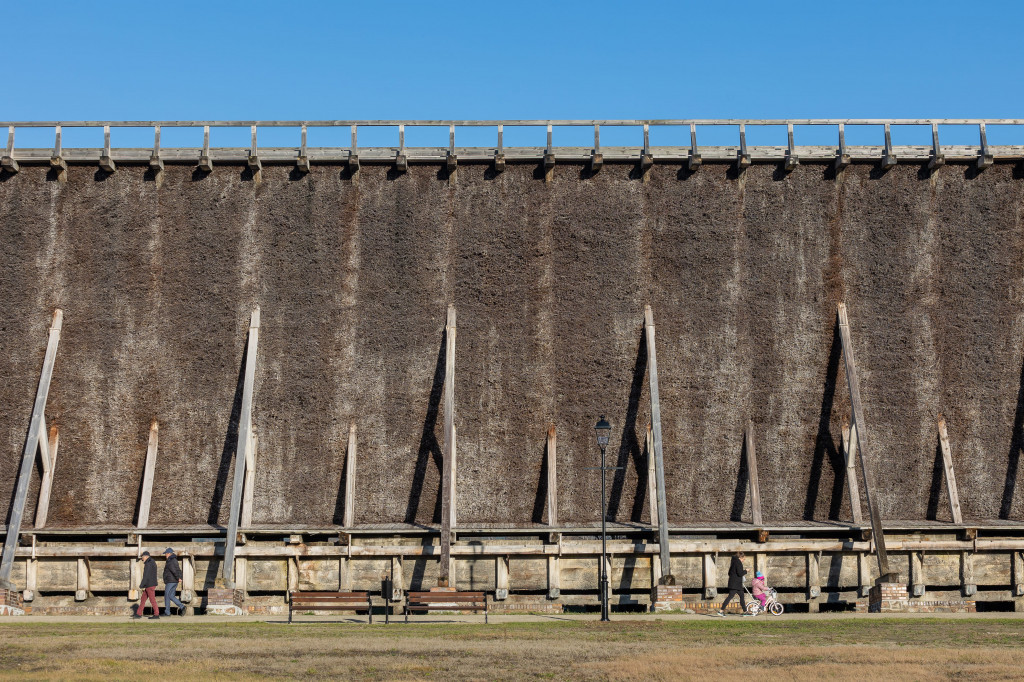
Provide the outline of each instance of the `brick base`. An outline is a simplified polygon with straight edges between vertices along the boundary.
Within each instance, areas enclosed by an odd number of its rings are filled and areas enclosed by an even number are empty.
[[[24,607],[20,592],[12,589],[0,589],[0,615],[7,616],[25,615]]]
[[[244,592],[240,589],[212,588],[207,591],[206,606],[206,610],[207,614],[237,616],[244,614]]]
[[[682,587],[674,585],[655,585],[651,591],[651,611],[656,612],[674,610],[681,610],[683,602]]]

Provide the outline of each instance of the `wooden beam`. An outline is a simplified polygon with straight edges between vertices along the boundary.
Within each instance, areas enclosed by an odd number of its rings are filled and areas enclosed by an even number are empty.
[[[874,493],[873,479],[867,463],[865,442],[866,438],[864,417],[859,388],[859,382],[854,357],[846,307],[844,303],[839,303],[837,312],[851,408],[853,414],[852,427],[856,434],[856,449],[865,486],[865,495],[868,505],[879,570],[879,580],[885,582],[897,582],[892,576],[889,567],[881,518]]]
[[[859,486],[856,469],[856,446],[857,440],[855,431],[851,432],[849,424],[844,422],[842,431],[843,451],[846,467],[847,488],[850,498],[852,520],[855,525],[863,523]]]
[[[446,352],[445,356],[444,403],[444,437],[445,445],[443,455],[442,488],[441,551],[441,562],[439,573],[438,585],[444,587],[449,586],[451,561],[451,537],[455,491],[454,471],[455,465],[455,402],[454,398],[456,321],[456,307],[452,304],[448,306],[445,333]]]
[[[653,433],[651,424],[648,422],[645,441],[647,457],[648,483],[648,499],[650,510],[651,527],[659,527],[656,465],[653,444]]]
[[[228,587],[234,587],[234,559],[240,516],[240,512],[248,451],[251,445],[253,391],[254,385],[260,322],[260,309],[258,305],[252,313],[249,327],[241,411],[236,449],[234,478],[230,503],[230,514],[225,545],[225,555],[223,565],[223,580]]]
[[[33,464],[39,444],[41,429],[62,326],[62,311],[58,309],[54,312],[49,332],[46,350],[24,449],[13,502],[10,513],[0,567],[0,588],[13,589],[10,580],[15,554],[17,548]]]
[[[299,575],[298,556],[288,557],[287,564],[287,589],[290,591],[297,591],[299,588]]]
[[[553,424],[549,426],[547,434],[547,447],[546,451],[547,467],[547,517],[548,525],[553,527],[558,525],[557,478],[557,447],[556,426]]]
[[[861,552],[857,554],[859,587],[859,597],[868,597],[872,582],[871,578],[870,565],[867,553]]]
[[[748,473],[748,482],[751,499],[751,504],[752,524],[756,526],[762,526],[762,517],[761,502],[759,490],[757,463],[752,422],[748,421],[746,432],[746,461]]]
[[[645,310],[645,329],[651,405],[651,415],[656,471],[660,555],[662,578],[668,584],[675,584],[671,572],[666,504],[666,485],[665,480],[658,376],[655,341],[655,329],[651,305],[646,305]]]
[[[508,598],[509,594],[509,556],[496,556],[495,563],[495,583],[496,587],[495,592],[495,600],[504,600]]]
[[[808,600],[815,600],[819,598],[821,594],[820,579],[820,566],[821,552],[811,552],[807,554],[807,594]]]
[[[135,558],[129,559],[129,578],[128,601],[138,601],[140,597],[141,567],[142,562]]]
[[[159,431],[158,421],[154,419],[151,424],[146,458],[143,475],[143,479],[137,524],[137,528],[144,529],[148,527],[155,472],[155,467],[158,449]]]
[[[47,453],[44,457],[44,461],[49,463],[44,469],[37,505],[34,527],[41,530],[46,524],[53,480],[55,475],[55,468],[60,442],[58,426],[50,426],[48,439],[45,434],[45,419],[42,425],[44,431],[40,435],[40,444],[46,444]]]
[[[393,588],[392,593],[391,600],[397,602],[402,600],[404,596],[405,581],[404,580],[404,558],[400,556],[391,557],[391,575]]]
[[[947,428],[944,418],[940,415],[938,419],[938,430],[940,445],[944,468],[947,491],[949,499],[952,521],[956,524],[962,524],[963,522],[960,504],[950,448]]]
[[[356,464],[357,447],[356,432],[356,423],[352,422],[349,429],[348,445],[346,454],[345,475],[345,493],[343,523],[346,528],[354,527]]]
[[[255,479],[255,469],[258,446],[258,436],[254,433],[250,432],[250,445],[246,452],[245,473],[245,478],[243,488],[243,497],[240,517],[240,526],[244,528],[249,528],[252,524],[252,518],[254,503]]]

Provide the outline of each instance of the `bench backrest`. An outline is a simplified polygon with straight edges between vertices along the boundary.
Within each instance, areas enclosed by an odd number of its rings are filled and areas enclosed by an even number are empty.
[[[347,602],[362,603],[366,603],[369,599],[369,592],[290,592],[290,600],[294,603],[343,603]]]
[[[407,596],[408,602],[425,603],[467,603],[484,602],[486,598],[486,592],[408,592]]]

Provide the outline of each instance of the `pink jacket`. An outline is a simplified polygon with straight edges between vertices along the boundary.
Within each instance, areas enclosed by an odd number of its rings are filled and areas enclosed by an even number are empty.
[[[755,578],[752,582],[752,589],[754,595],[760,595],[765,594],[767,587],[766,582],[766,578],[763,577],[759,578]]]

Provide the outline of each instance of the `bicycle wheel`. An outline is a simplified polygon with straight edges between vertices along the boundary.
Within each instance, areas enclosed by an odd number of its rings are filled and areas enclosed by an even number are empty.
[[[760,608],[760,604],[757,600],[748,602],[746,610],[751,615],[756,616],[759,612]]]
[[[783,614],[784,608],[782,604],[778,602],[775,602],[770,605],[769,609],[772,615],[776,615],[777,616]]]

